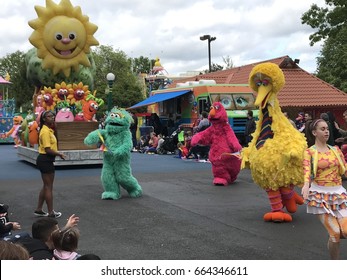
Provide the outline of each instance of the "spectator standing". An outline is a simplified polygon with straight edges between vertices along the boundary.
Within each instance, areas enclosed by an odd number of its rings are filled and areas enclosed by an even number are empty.
[[[130,126],[130,130],[132,135],[132,139],[133,147],[132,151],[137,151],[136,146],[137,148],[137,137],[136,137],[138,126],[138,117],[134,114],[136,113],[130,112],[131,115],[133,119],[133,121]]]
[[[331,145],[332,146],[336,145],[335,144],[335,141],[333,133],[333,125],[329,120],[329,115],[326,113],[322,113],[320,116],[320,118],[324,120],[327,123],[329,131],[329,138],[327,142],[327,144]]]
[[[347,143],[347,130],[345,130],[341,129],[337,122],[334,123],[335,127],[338,131],[341,136],[342,137],[337,138],[335,141],[338,143]],[[343,114],[343,118],[347,124],[347,109]]]
[[[199,123],[196,127],[195,131],[192,132],[196,133],[200,132],[204,130],[210,126],[210,121],[208,119],[208,113],[205,111],[204,110],[201,114],[201,118],[202,117]]]
[[[309,147],[315,144],[315,139],[313,135],[312,135],[310,130],[310,126],[312,122],[312,115],[309,113],[305,113],[305,128],[304,130],[305,136],[308,146]]]
[[[329,122],[331,123],[332,127],[332,132],[335,144],[336,142],[335,140],[341,137],[341,135],[339,131],[336,127],[337,121],[336,123],[336,119],[334,115],[331,111],[328,111],[327,114],[329,118]]]
[[[175,121],[173,117],[173,113],[172,115],[170,112],[167,124],[168,133],[168,137],[169,135],[170,137],[175,130]]]
[[[247,114],[247,118],[245,126],[245,134],[244,132],[245,138],[245,145],[248,146],[248,143],[251,142],[252,138],[252,132],[253,134],[256,128],[256,125],[255,120],[253,116],[253,111],[249,110]]]
[[[298,129],[300,133],[301,131],[303,134],[305,127],[305,120],[304,116],[305,116],[303,112],[300,112],[295,120],[295,124],[297,129]]]
[[[152,113],[149,119],[149,126],[153,126],[154,129],[154,133],[155,131],[156,135],[158,135],[162,133],[162,125],[159,117],[156,113]]]

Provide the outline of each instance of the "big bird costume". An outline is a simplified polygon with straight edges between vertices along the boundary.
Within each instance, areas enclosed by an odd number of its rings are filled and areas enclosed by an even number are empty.
[[[250,168],[253,179],[257,184],[267,192],[271,207],[271,212],[267,213],[263,217],[265,221],[282,222],[291,222],[293,217],[282,209],[286,208],[289,213],[295,213],[297,209],[297,204],[303,204],[303,199],[294,190],[294,186],[302,186],[304,180],[302,163],[304,152],[307,147],[306,140],[302,134],[292,126],[281,110],[277,95],[286,82],[282,71],[276,64],[270,63],[263,63],[255,66],[252,70],[249,76],[249,82],[250,86],[257,94],[255,105],[259,107],[259,119],[256,126],[256,131],[252,134],[253,138],[249,146],[242,149],[242,161],[241,168]]]

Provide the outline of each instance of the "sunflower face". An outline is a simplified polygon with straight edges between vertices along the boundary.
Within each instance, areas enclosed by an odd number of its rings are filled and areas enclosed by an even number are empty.
[[[66,77],[70,77],[71,68],[78,72],[80,64],[87,67],[91,66],[87,56],[90,51],[90,47],[100,44],[93,36],[97,29],[97,26],[89,22],[89,18],[81,13],[80,7],[73,7],[69,0],[62,0],[59,5],[55,4],[52,0],[46,0],[46,7],[34,6],[39,18],[29,21],[29,25],[35,30],[28,40],[37,48],[37,55],[42,61],[42,69],[52,69],[54,75],[62,71]]]
[[[84,26],[81,22],[74,18],[70,18],[63,16],[58,16],[51,19],[46,25],[43,32],[43,36],[44,44],[48,52],[52,55],[58,58],[63,59],[71,59],[75,57],[82,52],[86,44],[86,34]]]

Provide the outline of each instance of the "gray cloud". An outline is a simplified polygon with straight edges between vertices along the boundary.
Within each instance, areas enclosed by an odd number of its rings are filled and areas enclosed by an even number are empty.
[[[208,69],[207,41],[200,41],[199,37],[205,34],[215,36],[218,40],[211,42],[211,54],[213,63],[223,64],[223,57],[230,56],[236,66],[286,55],[301,59],[300,66],[306,70],[311,72],[315,71],[316,65],[315,58],[320,50],[320,46],[310,47],[308,37],[314,31],[310,28],[301,24],[300,16],[311,7],[311,0],[296,0],[288,1],[274,0],[270,1],[256,0],[249,1],[229,0],[190,0],[160,1],[126,0],[99,0],[95,1],[71,0],[73,6],[80,6],[83,13],[89,16],[90,21],[98,26],[98,30],[94,35],[102,45],[110,45],[117,49],[124,51],[129,57],[147,56],[151,58],[160,57],[162,64],[171,75],[193,70]],[[37,18],[34,6],[47,6],[44,0],[23,0],[9,1],[2,1],[2,8],[0,12],[0,22],[3,41],[0,46],[0,57],[18,50],[25,51],[32,47],[27,40],[33,30],[28,25],[28,21]],[[324,0],[315,0],[318,5],[324,5]]]

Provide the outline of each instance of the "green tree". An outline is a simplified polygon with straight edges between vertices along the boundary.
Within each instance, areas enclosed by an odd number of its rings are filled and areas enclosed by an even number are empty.
[[[137,58],[133,58],[132,61],[133,72],[138,74],[145,73],[149,73],[151,69],[155,62],[155,60],[151,60],[147,57],[146,57],[141,56]]]
[[[347,28],[343,28],[336,36],[328,38],[325,42],[321,52],[321,56],[317,58],[318,69],[317,73],[317,77],[331,84],[345,92],[347,92]]]
[[[320,41],[327,38],[334,37],[347,25],[347,6],[345,0],[325,0],[327,7],[319,7],[315,4],[312,4],[310,9],[302,15],[301,19],[303,24],[306,24],[318,30],[309,36],[311,46]]]
[[[101,45],[97,47],[93,50],[93,55],[97,71],[96,70],[95,83],[95,88],[97,92],[96,96],[105,100],[107,104],[107,97],[106,93],[108,87],[106,77],[107,73],[113,73],[116,77],[113,84],[112,95],[112,105],[126,108],[142,100],[143,100],[143,85],[137,75],[133,74],[131,67],[131,61],[123,51],[113,49],[113,47]],[[106,103],[105,106],[101,107],[100,111],[103,112],[108,108]]]
[[[347,6],[345,0],[326,0],[326,7],[319,7],[315,4],[311,5],[310,9],[302,15],[301,19],[303,24],[307,24],[317,31],[309,36],[311,46],[318,42],[324,40],[323,47],[317,60],[317,76],[325,81],[346,92],[347,92],[347,50],[346,46],[347,40]]]
[[[18,51],[14,53],[9,54],[2,58],[0,58],[0,75],[4,77],[9,72],[11,84],[9,88],[10,97],[15,99],[16,103],[16,111],[18,112],[20,107],[22,107],[24,112],[25,112],[32,108],[32,96],[34,89],[28,84],[26,76],[25,53]]]

